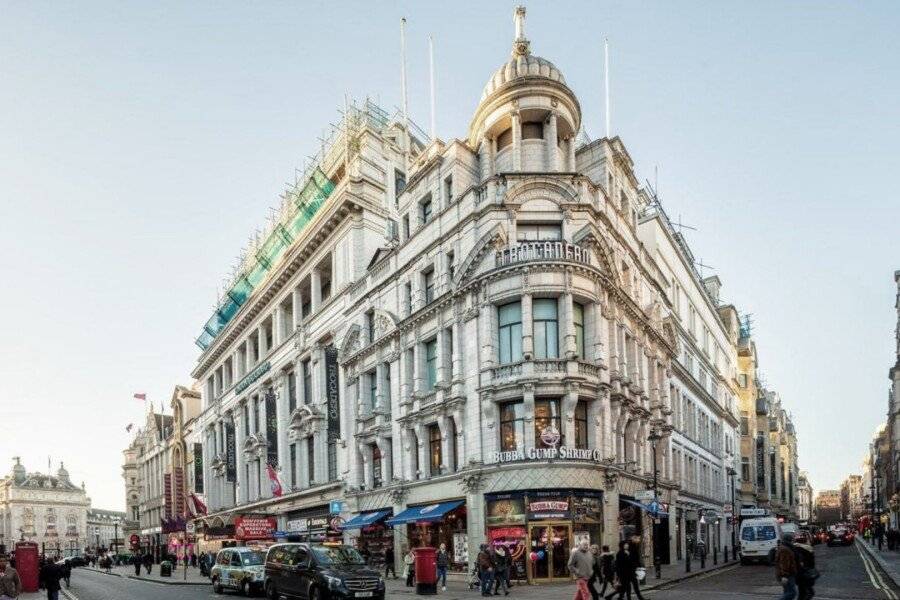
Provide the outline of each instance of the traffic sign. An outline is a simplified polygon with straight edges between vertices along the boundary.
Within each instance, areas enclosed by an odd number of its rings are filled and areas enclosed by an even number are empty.
[[[185,532],[189,534],[191,534],[195,533],[195,526],[193,522],[192,521],[188,521],[185,525]]]
[[[640,490],[633,493],[636,500],[644,502],[648,502],[654,499],[654,490]]]
[[[342,512],[344,503],[342,500],[331,500],[329,503],[329,510],[330,514],[338,514]]]

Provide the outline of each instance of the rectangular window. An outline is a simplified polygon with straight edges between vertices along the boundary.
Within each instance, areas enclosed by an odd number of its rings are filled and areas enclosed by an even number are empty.
[[[337,480],[337,441],[329,441],[327,447],[328,473],[328,481],[332,482]]]
[[[535,446],[539,448],[549,448],[565,445],[562,429],[560,414],[560,404],[558,400],[536,400],[534,411]],[[552,441],[558,434],[558,442],[554,445]]]
[[[368,373],[367,377],[369,385],[368,394],[368,401],[370,409],[374,409],[376,405],[377,387],[377,370],[373,370]]]
[[[307,469],[310,486],[315,482],[315,445],[313,436],[309,436],[306,441],[307,447]]]
[[[583,401],[578,401],[576,405],[574,417],[575,433],[575,448],[580,449],[588,449],[588,409],[587,402]]]
[[[522,401],[503,403],[500,412],[500,423],[501,451],[514,451],[524,449],[524,405]]]
[[[395,169],[395,177],[394,175],[395,183],[395,205],[399,204],[399,197],[406,188],[406,179],[405,174]]]
[[[425,303],[429,304],[434,300],[435,294],[435,273],[433,267],[423,273],[423,284],[425,296]]]
[[[584,332],[584,309],[583,305],[577,303],[573,303],[573,319],[575,332],[576,350],[578,357],[582,359],[586,359]]]
[[[404,301],[407,314],[412,313],[413,309],[412,298],[412,286],[411,282],[406,282],[404,288]]]
[[[288,392],[288,403],[289,413],[292,413],[296,407],[296,378],[295,373],[292,371],[287,374]]]
[[[251,425],[250,420],[249,405],[245,402],[242,407],[242,415],[244,423],[244,432],[245,436],[249,436],[251,432],[250,427]]]
[[[499,359],[501,364],[506,364],[522,361],[522,341],[521,302],[514,302],[498,307],[499,337]]]
[[[444,189],[445,203],[450,204],[453,200],[453,178],[451,174],[445,178],[444,183]]]
[[[375,338],[375,326],[374,311],[369,309],[364,315],[364,319],[366,330],[366,341],[370,343],[374,342]]]
[[[742,413],[740,425],[741,431],[741,436],[746,436],[750,434],[749,417],[746,413]]]
[[[546,299],[542,298],[533,300],[533,329],[535,358],[542,359],[559,358],[558,332],[558,304],[555,298]]]
[[[301,363],[303,380],[303,400],[304,404],[310,404],[312,401],[312,381],[311,364],[310,359],[306,359]]]
[[[440,429],[437,424],[433,424],[428,427],[429,443],[430,469],[430,474],[433,476],[441,474],[442,458],[442,439]]]
[[[454,252],[451,250],[447,252],[447,270],[450,279],[453,279],[455,275],[455,257]]]
[[[445,361],[447,367],[447,371],[452,379],[454,374],[453,365],[454,332],[452,327],[445,330],[445,338],[447,341],[447,345]]]
[[[372,458],[373,480],[373,487],[378,488],[382,486],[382,454],[377,444],[371,444]]]
[[[420,213],[420,221],[423,225],[427,223],[431,220],[432,214],[432,201],[431,196],[429,193],[420,203],[419,209]]]
[[[294,489],[296,486],[296,481],[295,481],[297,466],[297,452],[296,444],[290,444],[290,465],[289,484],[291,489]]]
[[[457,433],[455,419],[451,417],[448,419],[449,429],[449,446],[448,467],[451,472],[455,472],[457,469],[457,454],[458,450],[457,445]]]
[[[426,390],[433,390],[437,380],[437,339],[434,339],[425,343]]]
[[[557,241],[562,239],[562,229],[561,224],[557,223],[530,224],[517,222],[516,227],[516,233],[517,241]]]
[[[410,224],[409,215],[405,214],[402,219],[404,236],[404,240],[408,240],[410,237]]]
[[[389,415],[391,411],[391,374],[390,363],[386,363],[383,365],[384,379],[383,383],[384,387],[383,393],[384,401],[384,409]]]

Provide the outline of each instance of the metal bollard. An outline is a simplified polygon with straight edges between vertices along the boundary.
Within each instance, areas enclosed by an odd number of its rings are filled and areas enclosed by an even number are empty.
[[[714,548],[713,559],[713,564],[716,565],[718,564],[718,548],[716,547]]]
[[[690,552],[687,552],[685,556],[685,569],[687,573],[691,572],[691,556]]]
[[[705,563],[706,555],[705,551],[701,551],[700,560],[700,567],[701,569],[705,569]]]
[[[724,553],[724,561],[726,564],[729,560],[729,550],[728,546],[725,546]]]

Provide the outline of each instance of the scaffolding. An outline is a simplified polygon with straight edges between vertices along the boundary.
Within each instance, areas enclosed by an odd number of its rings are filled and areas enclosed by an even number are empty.
[[[320,137],[320,150],[307,161],[304,170],[282,194],[280,206],[273,213],[265,230],[256,234],[234,268],[231,279],[226,283],[212,315],[195,341],[204,352],[248,301],[254,292],[276,268],[292,244],[300,238],[305,228],[331,196],[337,184],[325,174],[334,170],[338,162],[347,162],[354,151],[358,150],[358,136],[366,127],[380,133],[391,124],[388,113],[368,99],[359,107],[348,101],[339,123],[331,125],[330,135]],[[421,129],[411,124],[416,133],[427,139]]]

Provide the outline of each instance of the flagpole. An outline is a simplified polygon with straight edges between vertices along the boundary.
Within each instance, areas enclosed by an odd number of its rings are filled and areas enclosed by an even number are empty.
[[[605,116],[606,136],[608,140],[611,134],[610,115],[610,86],[609,63],[609,51],[608,38],[605,38],[604,43],[604,59],[605,81]]]

